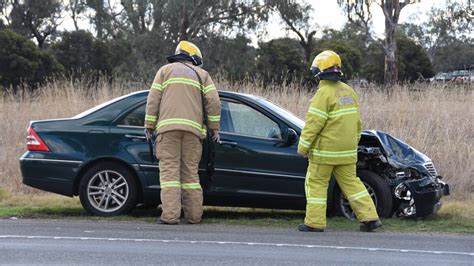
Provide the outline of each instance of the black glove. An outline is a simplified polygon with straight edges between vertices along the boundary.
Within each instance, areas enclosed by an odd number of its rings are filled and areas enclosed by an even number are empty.
[[[148,140],[152,139],[154,134],[154,130],[153,129],[145,128],[145,135],[147,139]]]

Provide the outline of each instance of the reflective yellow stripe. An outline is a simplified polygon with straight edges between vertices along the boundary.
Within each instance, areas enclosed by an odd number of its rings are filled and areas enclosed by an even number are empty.
[[[201,126],[201,124],[191,120],[179,118],[170,118],[172,119],[167,119],[160,121],[157,125],[157,129],[159,129],[164,126],[169,125],[176,124],[187,125],[197,129],[204,135],[206,134],[206,129]]]
[[[328,113],[325,112],[316,108],[312,107],[310,107],[308,111],[309,113],[314,114],[326,119],[328,117]]]
[[[222,116],[210,116],[209,114],[208,119],[209,121],[214,122],[219,122],[221,117]]]
[[[353,108],[348,108],[335,111],[329,113],[329,117],[335,117],[344,115],[357,113],[358,109],[355,107],[351,107]]]
[[[348,197],[348,200],[351,201],[358,199],[362,197],[367,196],[369,195],[367,191],[368,190],[363,190],[365,191],[362,191],[358,193],[352,195]]]
[[[194,80],[185,78],[171,78],[169,79],[163,83],[163,89],[164,89],[170,84],[181,84],[190,85],[195,87],[201,90],[201,87],[199,83]]]
[[[299,144],[300,145],[304,147],[309,148],[311,144],[312,143],[310,143],[306,141],[301,138],[300,137]]]
[[[162,181],[164,182],[160,182],[160,187],[163,188],[175,187],[180,188],[181,186],[181,185],[180,181]]]
[[[200,183],[186,183],[181,185],[182,189],[201,189],[201,187]]]
[[[216,89],[215,85],[212,84],[207,86],[203,89],[203,93],[205,94],[213,90],[217,90]]]
[[[159,83],[153,83],[151,87],[152,89],[156,89],[160,91],[164,90],[163,89],[163,86]]]
[[[326,198],[307,198],[307,203],[325,204],[327,203],[327,202]]]
[[[147,115],[145,115],[145,120],[147,121],[156,122],[157,120],[157,116]]]
[[[313,150],[313,154],[317,156],[326,157],[343,157],[357,155],[357,150],[355,149],[356,150],[342,151],[329,151]]]

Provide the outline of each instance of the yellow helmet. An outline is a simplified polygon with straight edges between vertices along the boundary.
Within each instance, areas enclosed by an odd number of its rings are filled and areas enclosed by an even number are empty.
[[[171,62],[175,62],[179,60],[187,60],[186,56],[191,57],[188,59],[191,59],[194,65],[199,66],[203,64],[201,51],[200,50],[196,45],[188,41],[180,41],[176,48],[175,53],[175,55],[168,57],[168,61]]]
[[[312,62],[311,71],[314,75],[318,77],[319,76],[326,73],[336,73],[341,75],[342,77],[341,66],[342,66],[341,59],[339,55],[333,51],[329,50],[325,50],[317,55]]]

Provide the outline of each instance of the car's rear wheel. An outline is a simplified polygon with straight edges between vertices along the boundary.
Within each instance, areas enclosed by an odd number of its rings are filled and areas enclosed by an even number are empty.
[[[392,210],[392,196],[390,188],[386,181],[380,176],[375,173],[365,170],[361,170],[357,172],[358,176],[364,184],[376,207],[379,217],[383,218],[390,217]],[[336,213],[345,217],[349,219],[356,219],[355,213],[350,206],[349,202],[338,186],[336,186],[334,193],[334,198]]]
[[[81,180],[79,187],[79,195],[82,206],[91,214],[102,216],[111,216],[129,213],[136,206],[137,200],[137,183],[133,172],[119,164],[109,162],[105,162],[92,167],[86,172]]]

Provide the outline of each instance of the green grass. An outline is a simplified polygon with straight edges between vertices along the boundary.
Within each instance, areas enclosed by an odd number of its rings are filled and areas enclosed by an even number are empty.
[[[154,223],[161,212],[155,208],[138,208],[128,215],[104,218],[89,215],[82,208],[78,199],[58,196],[34,196],[30,195],[12,196],[0,191],[0,218],[32,218],[55,219],[81,219],[101,221],[139,221],[149,223]],[[393,232],[428,232],[474,234],[474,202],[446,202],[438,214],[422,219],[404,219],[400,218],[383,220],[383,230]],[[222,224],[255,227],[294,228],[304,220],[304,211],[293,211],[239,208],[205,207],[204,223]],[[330,217],[328,221],[328,227],[332,230],[341,230],[358,231],[358,223],[339,217]]]

